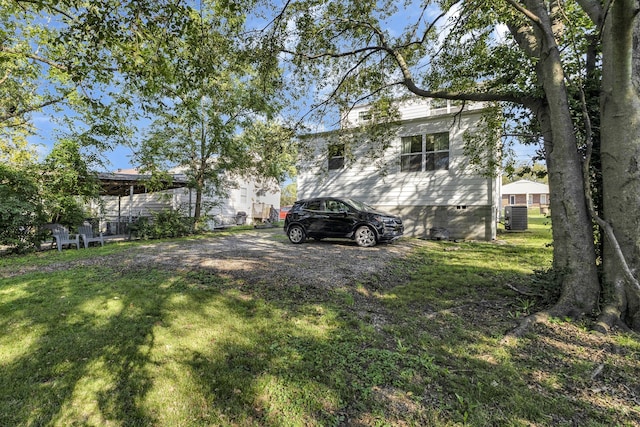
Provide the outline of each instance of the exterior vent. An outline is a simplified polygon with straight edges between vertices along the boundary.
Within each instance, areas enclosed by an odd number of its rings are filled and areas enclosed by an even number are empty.
[[[504,225],[506,230],[527,230],[528,226],[528,206],[506,206],[505,209]]]

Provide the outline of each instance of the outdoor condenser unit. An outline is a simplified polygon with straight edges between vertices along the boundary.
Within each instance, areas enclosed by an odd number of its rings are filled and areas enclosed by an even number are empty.
[[[528,206],[506,206],[505,209],[504,225],[506,230],[526,230],[528,227]]]

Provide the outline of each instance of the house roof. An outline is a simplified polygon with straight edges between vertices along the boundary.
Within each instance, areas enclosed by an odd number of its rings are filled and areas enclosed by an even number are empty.
[[[502,194],[549,194],[549,186],[545,184],[528,180],[520,180],[508,184],[502,185]]]
[[[132,189],[134,194],[144,193],[148,192],[146,182],[152,177],[149,175],[143,175],[135,173],[96,173],[101,185],[101,195],[122,196],[129,195]],[[181,174],[172,175],[172,179],[162,182],[163,186],[163,190],[178,188],[182,188],[187,186],[187,179],[185,175]]]

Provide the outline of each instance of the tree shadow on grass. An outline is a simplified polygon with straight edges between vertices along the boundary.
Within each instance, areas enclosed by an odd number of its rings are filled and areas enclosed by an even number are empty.
[[[586,394],[569,403],[563,392],[578,386],[590,386],[589,381],[568,381],[577,364],[589,373],[598,342],[592,342],[584,354],[575,354],[557,343],[570,341],[569,336],[553,336],[555,329],[539,334],[552,340],[548,352],[532,352],[530,348],[547,341],[524,340],[500,353],[489,350],[499,342],[496,325],[507,328],[505,294],[475,310],[470,310],[494,283],[486,278],[517,278],[520,273],[487,268],[471,275],[462,261],[449,254],[436,262],[450,264],[450,275],[474,281],[465,292],[428,289],[430,280],[422,280],[414,290],[376,278],[358,277],[360,285],[329,288],[325,282],[312,283],[307,275],[254,280],[245,275],[221,274],[212,263],[210,267],[187,268],[167,262],[161,269],[105,267],[73,270],[58,281],[43,273],[11,278],[1,285],[0,326],[7,333],[0,340],[3,356],[0,384],[0,424],[5,425],[181,425],[340,425],[482,423],[517,424],[545,422],[561,424],[584,421],[602,410],[597,421],[625,423],[638,419],[602,405],[589,409],[592,402]],[[318,264],[333,246],[325,243],[303,248],[307,265]],[[269,258],[270,263],[288,263],[291,257]],[[558,371],[558,379],[551,381],[539,375]],[[544,358],[553,354],[569,366]],[[601,382],[615,374],[614,365]]]
[[[43,425],[75,423],[93,425],[115,422],[127,425],[151,425],[155,423],[154,417],[139,404],[151,385],[150,379],[145,373],[153,347],[155,322],[162,320],[164,296],[130,292],[123,277],[115,280],[110,269],[95,268],[90,271],[78,271],[73,273],[73,280],[51,280],[48,274],[31,274],[29,278],[14,278],[6,281],[2,288],[11,289],[14,285],[19,295],[3,305],[4,328],[9,334],[16,330],[29,331],[22,348],[17,347],[17,343],[6,343],[8,356],[0,380],[1,398],[0,425]]]

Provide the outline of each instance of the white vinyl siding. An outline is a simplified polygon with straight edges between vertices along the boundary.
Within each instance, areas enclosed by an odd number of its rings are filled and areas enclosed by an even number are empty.
[[[430,117],[446,114],[450,115],[459,113],[463,105],[460,101],[430,99],[422,98],[414,98],[399,102],[400,120],[405,121]],[[369,111],[370,107],[368,106],[358,106],[353,108],[343,117],[341,122],[343,128],[364,125],[367,121],[363,119],[370,115]],[[468,103],[464,104],[463,111],[469,111],[478,110],[484,108],[484,103],[474,102],[476,103]]]
[[[468,113],[454,125],[450,118],[435,118],[420,121],[416,120],[403,124],[399,129],[389,148],[383,154],[381,158],[374,161],[366,156],[367,147],[363,146],[352,153],[356,161],[347,167],[327,173],[327,162],[317,162],[319,158],[326,159],[325,137],[321,134],[315,135],[305,142],[316,147],[316,154],[306,161],[300,163],[298,178],[298,199],[323,195],[346,196],[363,200],[377,207],[408,205],[414,206],[427,205],[451,206],[464,205],[470,206],[479,205],[487,206],[492,203],[492,180],[476,175],[467,167],[463,152],[463,132],[479,120],[479,113]],[[441,133],[449,133],[448,169],[425,171],[418,173],[401,172],[402,136],[423,135],[431,135]],[[381,162],[387,165],[383,174],[377,165]]]
[[[122,196],[119,201],[117,196],[103,196],[104,210],[110,219],[116,219],[118,214],[118,207],[120,204],[120,212],[121,218],[127,218],[147,217],[154,213],[174,207],[175,202],[172,196],[167,199],[166,192],[157,192],[153,193],[134,194],[132,198],[128,196]]]
[[[401,102],[400,114],[403,119],[396,128],[389,128],[390,133],[384,141],[376,141],[373,146],[366,143],[366,134],[362,135],[362,143],[358,143],[360,130],[353,127],[358,121],[359,108],[351,110],[343,119],[342,126],[347,131],[353,128],[351,135],[345,135],[354,143],[348,144],[344,156],[349,159],[342,168],[329,170],[327,157],[329,144],[337,140],[337,132],[325,132],[303,137],[302,142],[309,149],[298,164],[297,186],[299,199],[321,196],[348,197],[364,201],[381,210],[402,215],[405,226],[405,235],[427,238],[433,228],[447,228],[455,238],[491,240],[495,238],[499,208],[499,178],[485,178],[475,173],[465,157],[463,135],[467,130],[471,130],[479,123],[482,112],[477,105],[467,105],[461,115],[456,115],[450,102],[446,102],[446,113],[434,115],[428,101]]]

